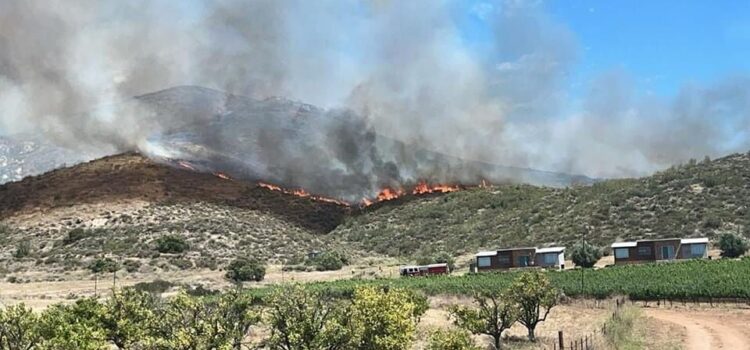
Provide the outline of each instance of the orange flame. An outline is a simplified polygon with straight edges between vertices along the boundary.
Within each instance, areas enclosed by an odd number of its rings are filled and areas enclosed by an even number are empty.
[[[458,185],[445,185],[441,184],[435,185],[430,185],[425,182],[419,182],[415,187],[412,192],[414,195],[433,193],[447,193],[456,191],[460,190]]]
[[[349,204],[345,202],[331,198],[321,196],[313,195],[303,189],[288,190],[276,185],[271,184],[262,182],[258,182],[258,186],[264,188],[274,191],[296,196],[304,198],[309,198],[313,200],[318,201],[335,204],[343,206],[349,206]]]
[[[231,180],[231,177],[221,172],[215,172],[214,175],[222,179],[227,180]]]
[[[197,171],[193,165],[186,161],[178,161],[178,165],[189,170],[193,171]]]
[[[404,194],[403,190],[399,189],[395,190],[387,187],[382,190],[381,191],[376,197],[377,201],[382,201],[391,200],[399,197]]]

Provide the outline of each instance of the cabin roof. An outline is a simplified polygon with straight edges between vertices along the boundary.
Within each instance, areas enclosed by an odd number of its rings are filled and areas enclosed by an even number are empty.
[[[545,248],[538,248],[536,251],[536,253],[559,253],[564,252],[565,248],[566,247],[549,247]]]

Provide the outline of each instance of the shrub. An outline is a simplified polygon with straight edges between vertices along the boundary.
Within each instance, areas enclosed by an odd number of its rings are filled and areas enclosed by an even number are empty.
[[[169,235],[158,238],[156,241],[156,250],[161,253],[174,254],[180,254],[190,249],[189,245],[183,237],[174,235]]]
[[[146,292],[153,294],[161,294],[165,292],[174,286],[174,283],[164,280],[158,279],[151,282],[141,282],[134,285],[133,288],[136,290]]]
[[[16,249],[14,253],[13,252],[13,257],[17,259],[21,259],[30,255],[31,251],[31,245],[29,241],[21,241],[16,247]]]
[[[453,329],[451,330],[439,330],[441,329],[431,332],[426,350],[481,350],[476,345],[468,332]]]
[[[191,260],[187,259],[171,259],[169,262],[173,265],[183,270],[185,270],[189,269],[193,267],[193,263]]]
[[[719,242],[719,246],[721,250],[721,256],[729,258],[735,258],[743,255],[748,249],[748,245],[746,241],[740,237],[736,235],[729,233],[725,233],[720,236]]]
[[[127,272],[132,273],[138,271],[141,266],[142,265],[140,261],[134,260],[125,260],[123,264],[124,267]]]
[[[308,261],[308,264],[314,266],[316,270],[321,271],[329,271],[340,270],[346,264],[347,260],[343,255],[337,252],[326,252]]]
[[[120,268],[117,262],[110,258],[98,258],[91,263],[88,267],[93,273],[110,272],[115,272]]]
[[[707,218],[706,219],[703,224],[703,227],[709,229],[717,229],[721,227],[722,222],[720,218],[713,216]]]
[[[415,306],[409,293],[402,289],[385,289],[377,287],[368,286],[356,288],[352,302],[350,322],[352,322],[355,342],[354,348],[366,350],[386,349],[393,350],[409,349],[416,329]]]
[[[262,281],[265,275],[266,267],[257,260],[249,258],[238,258],[230,263],[227,268],[226,278],[234,282],[253,281]]]
[[[602,254],[600,249],[589,244],[579,244],[574,247],[572,251],[572,260],[576,265],[585,268],[589,268],[593,267],[596,263],[601,258]]]
[[[90,234],[89,232],[81,228],[77,228],[68,232],[67,236],[63,239],[63,243],[64,245],[68,245],[79,241],[91,235]]]

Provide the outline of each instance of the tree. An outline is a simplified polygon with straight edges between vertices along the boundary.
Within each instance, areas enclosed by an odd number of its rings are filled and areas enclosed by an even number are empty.
[[[410,294],[402,289],[376,287],[372,286],[356,288],[352,302],[350,318],[353,329],[353,348],[364,350],[400,350],[409,349],[416,329],[415,304],[411,301]]]
[[[347,260],[344,256],[337,252],[326,252],[308,261],[308,264],[315,266],[316,270],[321,271],[333,271],[342,269],[345,264],[346,264]]]
[[[158,238],[156,241],[156,250],[161,253],[178,254],[188,251],[190,247],[183,237],[175,235],[168,235]]]
[[[102,305],[92,298],[78,299],[74,304],[68,305],[57,304],[50,307],[41,314],[39,323],[40,335],[43,340],[38,348],[43,349],[68,350],[102,350],[108,347],[105,332],[101,325],[100,321],[103,311]]]
[[[179,350],[210,349],[227,349],[229,343],[228,334],[224,328],[225,324],[218,309],[218,303],[214,300],[190,297],[185,292],[181,292],[160,309],[158,316],[159,321],[152,340],[143,347],[150,349]]]
[[[728,258],[734,258],[742,256],[748,249],[748,245],[746,241],[742,238],[738,236],[731,233],[725,233],[720,236],[719,242],[719,246],[721,250],[721,256]]]
[[[594,266],[602,256],[600,249],[589,244],[583,243],[585,244],[579,244],[574,247],[572,251],[572,260],[576,266],[579,266],[585,268],[590,268]]]
[[[453,329],[454,330],[438,330],[431,333],[426,350],[481,350],[476,345],[473,340],[467,332]]]
[[[474,297],[476,308],[461,306],[452,306],[449,311],[457,326],[474,334],[482,334],[491,336],[495,342],[493,344],[495,349],[500,349],[503,332],[514,324],[518,318],[519,314],[519,309],[513,300],[504,292],[479,292],[475,293]]]
[[[528,331],[528,337],[530,341],[535,341],[535,329],[539,323],[545,321],[550,311],[559,301],[560,292],[552,286],[549,280],[542,271],[533,271],[521,274],[512,284],[509,290],[509,296],[517,305],[519,309],[519,313],[518,322],[524,325]]]
[[[259,261],[251,258],[239,258],[232,261],[227,268],[226,278],[234,282],[253,281],[262,281],[265,275],[266,269]]]
[[[302,349],[312,350],[321,349],[331,350],[346,349],[352,340],[352,328],[349,320],[350,308],[341,302],[329,298],[318,291],[309,290],[300,285],[295,285],[290,287],[278,289],[271,296],[269,300],[269,325],[271,329],[269,344],[271,349],[291,350]]]
[[[242,349],[242,345],[252,325],[256,324],[261,320],[260,313],[253,308],[255,303],[252,297],[245,293],[240,289],[233,289],[222,294],[219,300],[220,320],[224,323],[223,327],[226,333],[232,349],[237,350]]]
[[[119,291],[113,291],[113,296],[108,300],[104,306],[105,310],[101,317],[101,322],[108,340],[115,344],[119,349],[133,349],[135,344],[149,343],[157,318],[156,312],[157,306],[157,300],[153,294],[133,288],[126,288]]]
[[[28,350],[36,348],[41,340],[38,327],[38,317],[33,311],[22,304],[13,306],[9,306],[4,309],[0,308],[0,349],[13,349]]]

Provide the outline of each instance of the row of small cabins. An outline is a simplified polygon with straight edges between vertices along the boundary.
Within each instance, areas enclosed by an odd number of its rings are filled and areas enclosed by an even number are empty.
[[[685,239],[671,238],[667,239],[642,240],[627,242],[616,242],[611,245],[612,252],[616,265],[690,259],[702,259],[708,257],[708,238],[689,238]],[[471,265],[470,270],[476,272],[517,268],[535,267],[561,269],[565,269],[565,247],[550,247],[546,248],[526,247],[524,248],[511,248],[480,252],[475,255],[475,259]],[[441,264],[402,266],[399,271],[402,276],[410,276],[444,274],[449,273],[448,264]]]
[[[669,239],[642,240],[627,242],[618,242],[611,245],[615,265],[687,259],[708,258],[708,238],[691,238],[685,239],[673,238]],[[480,252],[475,255],[475,260],[472,267],[474,271],[482,271],[529,267],[537,267],[565,269],[565,247],[555,247],[543,248],[527,247],[525,248],[512,248]]]

